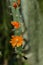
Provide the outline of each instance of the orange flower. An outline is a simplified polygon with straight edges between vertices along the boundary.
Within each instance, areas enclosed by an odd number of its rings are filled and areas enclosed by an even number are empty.
[[[14,27],[14,28],[18,29],[20,26],[19,22],[15,21],[11,22],[11,23]]]
[[[23,44],[23,40],[22,36],[12,36],[12,38],[10,42],[13,48],[14,47],[18,47],[22,45]]]

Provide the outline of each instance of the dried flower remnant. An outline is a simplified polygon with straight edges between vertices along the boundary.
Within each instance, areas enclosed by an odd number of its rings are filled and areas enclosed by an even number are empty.
[[[15,1],[13,4],[14,9],[15,8],[16,9],[18,5],[17,4]]]
[[[21,0],[17,0],[18,7],[19,5],[20,7],[20,4]]]

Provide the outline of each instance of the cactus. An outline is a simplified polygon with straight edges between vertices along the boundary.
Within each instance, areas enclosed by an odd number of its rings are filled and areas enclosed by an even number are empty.
[[[39,43],[39,39],[38,32],[39,34],[38,30],[39,31],[38,25],[39,26],[38,22],[39,24],[39,17],[38,19],[39,15],[38,4],[36,0],[20,0],[22,1],[18,0],[4,0],[3,2],[2,0],[2,5],[3,13],[2,20],[3,22],[0,28],[0,33],[1,37],[0,38],[0,44],[1,42],[0,46],[0,50],[1,48],[3,55],[2,53],[4,60],[4,65],[18,65],[16,64],[20,65],[24,65],[23,57],[25,59],[26,59],[28,58],[24,55],[27,54],[29,52],[30,48],[31,45],[32,47],[32,51],[34,51],[35,59],[37,62],[38,60],[38,48],[39,48],[37,44],[35,43]],[[13,44],[14,40],[18,39],[19,38],[19,42],[22,42],[20,40],[25,41],[23,43],[19,44],[18,45],[17,41],[15,45]],[[11,38],[12,35],[12,40]],[[26,48],[27,46],[27,50]],[[21,63],[20,61],[21,59]],[[38,47],[35,47],[36,46]]]

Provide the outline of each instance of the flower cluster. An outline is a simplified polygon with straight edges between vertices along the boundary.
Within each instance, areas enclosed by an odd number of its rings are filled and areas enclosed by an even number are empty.
[[[14,47],[18,47],[22,45],[23,43],[23,37],[20,35],[19,37],[18,35],[16,36],[13,35],[10,42],[13,48]],[[14,28],[16,29],[20,28],[20,23],[17,21],[12,21],[11,23]]]
[[[20,32],[19,31],[20,35],[18,35],[18,32],[17,35],[13,35],[10,41],[10,42],[12,46],[13,47],[17,47],[22,46],[23,42],[23,37],[22,37]],[[21,28],[21,25],[19,21],[12,21],[11,23],[14,28],[15,28],[14,33],[16,31],[17,33],[18,29],[20,31],[19,29]],[[16,9],[20,4],[20,0],[16,0],[18,1],[13,3],[13,7]],[[16,11],[15,10],[15,12],[16,12]],[[15,34],[16,34],[16,33],[15,33]]]

